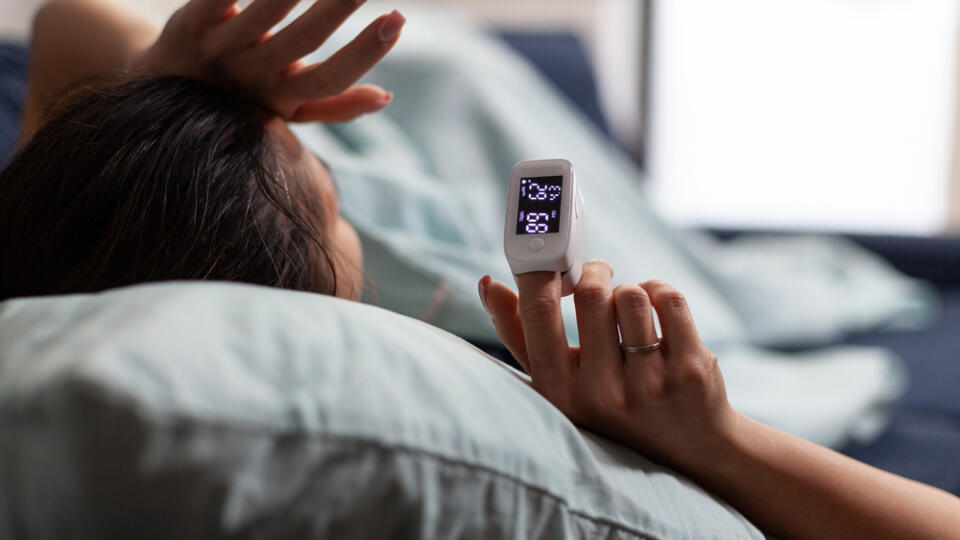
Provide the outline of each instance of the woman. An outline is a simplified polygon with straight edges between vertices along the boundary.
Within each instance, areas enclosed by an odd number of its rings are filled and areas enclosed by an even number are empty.
[[[0,177],[0,264],[1,297],[96,290],[136,282],[165,279],[231,279],[355,298],[359,290],[361,262],[356,234],[338,214],[335,190],[325,167],[299,144],[286,127],[288,121],[343,121],[386,107],[391,95],[378,87],[350,87],[395,44],[404,20],[397,12],[378,18],[351,43],[323,63],[307,66],[299,59],[316,48],[357,6],[350,0],[319,0],[291,25],[272,35],[269,29],[297,4],[297,0],[256,0],[240,11],[233,0],[191,0],[159,33],[135,17],[91,0],[62,0],[45,6],[36,19],[34,57],[23,149]],[[542,271],[518,276],[519,294],[485,276],[479,283],[479,297],[491,315],[501,339],[532,377],[534,388],[577,423],[680,470],[723,497],[769,533],[786,537],[890,537],[935,538],[960,537],[960,499],[939,490],[892,475],[750,420],[729,407],[717,361],[698,336],[689,308],[680,293],[662,281],[612,286],[612,269],[603,261],[591,261],[574,293],[581,347],[567,345],[560,310],[560,276]],[[77,90],[77,81],[111,72],[135,75],[131,82]],[[655,309],[664,335],[658,341],[651,308]]]
[[[95,0],[63,0],[45,4],[35,19],[32,63],[22,138],[25,144],[0,178],[0,252],[18,254],[0,267],[0,297],[91,291],[149,280],[190,279],[226,279],[353,297],[360,293],[360,246],[353,228],[339,216],[335,188],[324,166],[292,135],[285,122],[340,122],[386,107],[393,95],[375,86],[350,86],[395,45],[405,20],[397,11],[377,18],[349,44],[322,64],[306,65],[298,59],[318,48],[358,5],[348,0],[318,2],[297,20],[272,36],[269,32],[299,2],[287,0],[258,1],[242,12],[229,0],[190,1],[173,16],[162,32],[130,12]]]

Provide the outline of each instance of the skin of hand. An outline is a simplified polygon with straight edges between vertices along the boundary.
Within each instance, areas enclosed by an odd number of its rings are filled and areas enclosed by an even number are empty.
[[[492,318],[500,339],[531,376],[534,388],[578,425],[605,436],[683,472],[736,507],[766,532],[782,538],[960,538],[960,499],[941,490],[872,467],[834,451],[761,424],[735,411],[729,404],[717,360],[698,336],[688,303],[676,289],[661,281],[612,286],[613,270],[602,260],[584,263],[583,277],[573,293],[581,347],[570,347],[566,340],[560,307],[561,281],[558,273],[536,272],[516,276],[519,294],[486,276],[479,283],[479,297]],[[619,345],[645,346],[657,342],[651,308],[655,309],[663,333],[660,350],[624,353]]]
[[[318,0],[290,24],[273,34],[271,29],[285,18],[300,0],[255,0],[242,10],[236,4],[236,0],[191,0],[172,15],[157,40],[146,51],[133,57],[129,68],[159,75],[179,75],[199,79],[245,94],[284,119],[296,122],[345,122],[364,114],[381,110],[392,100],[392,94],[374,85],[351,86],[385,56],[398,40],[405,18],[396,11],[380,16],[366,27],[356,38],[323,62],[308,65],[301,59],[316,50],[364,2],[360,0]]]
[[[64,90],[85,80],[105,76],[119,80],[131,76],[177,75],[196,78],[245,94],[285,120],[300,122],[344,122],[384,108],[392,99],[392,93],[373,85],[351,86],[389,51],[397,41],[406,19],[396,11],[377,18],[350,43],[321,63],[308,65],[300,59],[316,49],[361,4],[362,0],[316,0],[304,14],[273,35],[271,29],[297,5],[299,0],[255,0],[241,11],[234,0],[191,0],[175,13],[162,30],[129,6],[105,0],[48,0],[36,13],[32,30],[30,78],[19,144],[24,145],[44,122]]]
[[[604,260],[584,263],[582,279],[573,293],[581,347],[567,345],[560,308],[561,284],[559,273],[533,272],[517,276],[519,298],[510,288],[487,277],[480,281],[480,296],[492,317],[500,339],[531,376],[533,387],[577,424],[668,463],[688,463],[705,457],[732,422],[735,413],[727,401],[723,380],[715,355],[706,348],[697,332],[690,310],[682,294],[664,281],[650,281],[640,285],[629,283],[612,288],[613,269]],[[656,311],[663,334],[660,349],[646,352],[622,352],[619,331],[625,344],[641,346],[657,343],[653,307]]]

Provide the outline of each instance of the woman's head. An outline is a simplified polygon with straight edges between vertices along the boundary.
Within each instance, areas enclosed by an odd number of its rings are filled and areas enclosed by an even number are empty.
[[[353,297],[359,293],[360,254],[356,234],[338,215],[336,193],[326,170],[311,153],[304,151],[283,122],[273,118],[235,94],[187,79],[171,77],[136,81],[82,94],[42,127],[0,175],[0,297],[95,291],[138,282],[187,279],[230,280]]]

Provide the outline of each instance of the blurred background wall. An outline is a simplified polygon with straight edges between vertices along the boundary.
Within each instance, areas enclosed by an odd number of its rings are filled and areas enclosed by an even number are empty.
[[[933,234],[946,229],[956,207],[957,56],[960,1],[950,0],[729,0],[672,0],[655,2],[652,40],[650,160],[648,164],[656,200],[669,216],[681,223],[745,227],[821,229],[869,232]]]

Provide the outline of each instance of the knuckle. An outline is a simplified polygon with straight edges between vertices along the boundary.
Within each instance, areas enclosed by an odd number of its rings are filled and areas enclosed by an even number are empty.
[[[583,421],[595,426],[606,423],[611,420],[622,416],[627,409],[627,390],[623,380],[615,376],[598,374],[594,373],[589,374],[581,372],[570,389],[571,403],[575,412]]]
[[[652,299],[654,304],[665,309],[682,309],[687,307],[687,302],[685,297],[674,287],[662,280],[652,280],[645,283],[643,287],[648,293]]]
[[[205,39],[200,42],[198,51],[201,59],[205,61],[210,61],[220,58],[221,53],[218,41],[215,39]]]
[[[319,71],[308,76],[295,76],[294,83],[298,93],[307,94],[314,98],[323,98],[337,95],[348,88],[350,85],[337,80],[333,77],[326,74],[325,70]]]
[[[711,380],[713,373],[712,364],[708,361],[691,361],[685,363],[677,371],[677,381],[682,387],[705,388]]]
[[[644,290],[638,287],[622,287],[617,289],[615,296],[615,302],[618,308],[626,311],[630,313],[636,313],[648,311],[651,306],[650,298]]]
[[[669,290],[660,295],[659,300],[662,306],[667,309],[676,310],[681,310],[687,308],[687,301],[683,294],[675,290]]]
[[[527,299],[519,307],[519,314],[523,322],[530,324],[536,324],[551,320],[557,316],[560,310],[560,300],[551,296],[540,294]]]
[[[587,394],[583,392],[576,392],[569,401],[567,416],[576,424],[580,426],[591,426],[600,422],[604,417],[609,415],[610,411],[595,395]]]
[[[229,74],[229,76],[242,82],[247,86],[251,86],[251,82],[255,80],[247,66],[242,62],[240,57],[233,55],[223,59],[219,64],[221,74],[225,75]]]
[[[577,409],[584,418],[594,420],[598,420],[615,414],[620,408],[621,404],[611,392],[603,392],[594,391],[590,392],[583,392],[576,396]]]
[[[667,387],[664,380],[660,380],[645,379],[633,386],[628,393],[626,397],[626,409],[635,411],[643,410],[652,406],[656,406],[666,400],[667,396]]]
[[[706,365],[712,370],[719,370],[719,360],[718,356],[711,351],[707,351],[706,356]]]
[[[184,35],[196,39],[203,33],[203,26],[196,16],[184,5],[176,11],[171,16],[168,22],[168,26],[176,29]]]
[[[302,56],[304,56],[315,50],[319,45],[317,42],[316,36],[309,32],[299,29],[291,31],[290,42],[292,46],[291,49],[297,51]]]
[[[608,300],[610,295],[606,287],[598,283],[588,283],[583,286],[578,288],[574,295],[574,300],[577,307],[583,309],[590,309],[597,308],[605,304]]]

